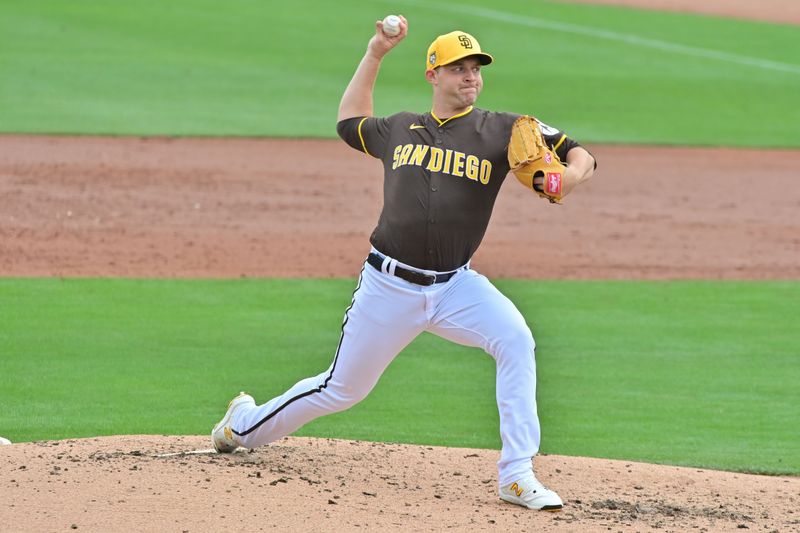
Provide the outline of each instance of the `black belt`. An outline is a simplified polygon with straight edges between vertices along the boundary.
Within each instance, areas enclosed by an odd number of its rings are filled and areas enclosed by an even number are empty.
[[[398,266],[395,266],[394,275],[411,283],[423,286],[429,286],[438,283],[448,282],[459,270],[440,274],[428,274]],[[384,257],[376,253],[370,253],[367,260],[367,263],[379,271],[382,271]]]

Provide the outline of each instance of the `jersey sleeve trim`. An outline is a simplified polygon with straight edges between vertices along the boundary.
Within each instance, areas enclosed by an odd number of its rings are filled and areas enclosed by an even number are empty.
[[[558,142],[553,148],[554,153],[563,143],[566,139],[568,137],[564,134],[562,134],[562,136]]]
[[[363,123],[367,120],[368,117],[365,117],[359,122],[358,127],[358,133],[363,149],[364,153],[372,157],[374,157],[369,152],[366,146],[366,145],[362,132],[362,127]]]

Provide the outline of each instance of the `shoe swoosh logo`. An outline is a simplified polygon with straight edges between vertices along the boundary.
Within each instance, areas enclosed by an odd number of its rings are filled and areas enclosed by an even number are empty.
[[[423,129],[426,127],[423,125],[417,125],[413,123],[412,123],[409,128],[410,129],[412,130],[417,129]]]

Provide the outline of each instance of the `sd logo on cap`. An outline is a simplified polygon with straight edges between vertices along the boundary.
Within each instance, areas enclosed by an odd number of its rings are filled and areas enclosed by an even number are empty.
[[[426,70],[431,70],[441,66],[449,64],[469,56],[476,56],[482,65],[487,65],[493,62],[493,57],[490,55],[481,51],[481,47],[477,40],[471,35],[462,31],[455,31],[450,33],[437,37],[430,46],[427,53],[426,64]]]

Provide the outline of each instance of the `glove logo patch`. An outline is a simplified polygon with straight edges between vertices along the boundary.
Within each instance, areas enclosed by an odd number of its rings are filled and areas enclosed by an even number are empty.
[[[545,163],[549,165],[550,164],[552,163],[552,156],[550,152],[546,152],[544,157]]]
[[[548,172],[546,175],[546,189],[547,193],[554,195],[560,195],[562,188],[562,174],[560,173]]]

